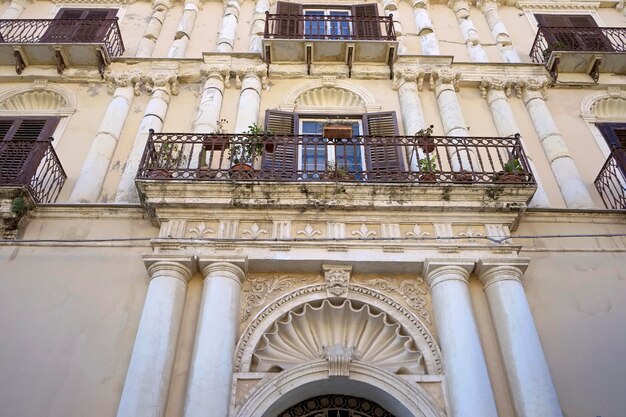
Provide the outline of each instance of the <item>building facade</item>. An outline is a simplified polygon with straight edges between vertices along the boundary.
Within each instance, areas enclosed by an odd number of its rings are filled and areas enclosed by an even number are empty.
[[[288,417],[292,416],[363,417],[620,417],[626,414],[624,344],[626,237],[626,12],[623,1],[328,1],[65,1],[11,0],[0,4],[0,415],[16,417]]]

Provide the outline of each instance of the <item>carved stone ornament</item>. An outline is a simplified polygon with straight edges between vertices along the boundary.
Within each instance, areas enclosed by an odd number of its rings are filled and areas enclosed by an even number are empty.
[[[354,359],[380,368],[392,373],[411,374],[424,374],[423,359],[412,338],[406,334],[402,327],[384,313],[374,311],[367,305],[355,306],[349,299],[335,305],[328,300],[318,302],[307,303],[296,310],[288,312],[276,322],[262,337],[254,351],[254,362],[253,371],[262,372],[279,372],[312,361],[323,359],[329,360],[329,374],[347,376],[350,361]]]
[[[481,81],[479,87],[481,91],[481,97],[486,98],[489,90],[491,89],[499,91],[503,91],[507,97],[511,97],[511,89],[513,81],[509,79],[505,78],[498,78],[484,77]]]
[[[108,83],[110,92],[113,93],[116,88],[121,87],[125,87],[132,86],[135,95],[137,96],[141,94],[140,85],[141,78],[141,74],[137,71],[126,71],[122,72],[110,72],[105,75],[105,79]]]
[[[146,87],[146,90],[151,93],[156,90],[160,89],[169,92],[173,95],[177,95],[179,92],[179,85],[177,73],[173,71],[154,71],[143,77],[142,79]]]
[[[516,83],[515,87],[518,98],[521,98],[524,90],[531,91],[538,91],[541,95],[544,100],[548,99],[547,98],[547,89],[549,85],[548,79],[544,77],[537,77],[533,78],[520,78]]]
[[[350,275],[353,267],[349,265],[331,265],[325,264],[323,267],[327,288],[328,297],[336,296],[334,297],[346,297],[348,293],[348,288],[350,281]]]
[[[459,84],[461,76],[461,73],[453,70],[449,68],[440,68],[432,71],[430,79],[430,86],[432,90],[437,86],[445,84],[451,84],[456,92],[460,91],[460,86]]]

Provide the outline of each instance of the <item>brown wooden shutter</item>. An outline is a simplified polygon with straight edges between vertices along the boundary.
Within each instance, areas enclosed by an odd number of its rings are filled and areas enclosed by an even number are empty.
[[[263,155],[262,169],[259,177],[267,179],[297,179],[297,146],[298,146],[296,134],[298,121],[298,115],[295,113],[285,112],[274,110],[267,110],[265,117],[265,129],[273,133],[275,141],[272,152],[265,151]]]
[[[304,23],[302,15],[303,15],[303,7],[301,4],[279,1],[277,3],[276,12],[278,20],[275,24],[274,34],[281,38],[295,38],[302,37],[304,33]]]
[[[95,42],[103,40],[106,33],[117,13],[117,9],[101,9],[61,8],[48,28],[41,38],[41,42]]]
[[[556,34],[546,37],[550,46],[556,42],[566,45],[567,49],[572,50],[595,51],[613,51],[614,49],[610,41],[600,30],[588,29],[581,29],[584,28],[597,28],[598,26],[594,18],[590,15],[565,15],[543,14],[536,14],[535,16],[540,26],[560,28],[581,28],[579,31],[564,31],[559,34],[557,29]]]
[[[368,178],[375,180],[395,180],[400,179],[404,174],[402,152],[399,145],[397,121],[395,112],[367,113],[363,118],[367,164]]]
[[[607,142],[611,146],[620,146],[626,149],[626,123],[601,123],[596,124]]]
[[[380,21],[371,18],[378,16],[378,4],[363,4],[361,5],[356,5],[352,6],[352,14],[355,20],[353,25],[354,37],[358,39],[381,39]]]

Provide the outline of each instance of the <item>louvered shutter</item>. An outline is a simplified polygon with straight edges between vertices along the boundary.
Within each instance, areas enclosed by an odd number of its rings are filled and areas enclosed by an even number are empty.
[[[48,28],[41,38],[42,42],[62,43],[67,42],[95,42],[103,40],[106,33],[113,21],[104,19],[114,19],[117,13],[116,9],[99,9],[61,8]]]
[[[597,125],[602,134],[607,142],[611,146],[620,146],[626,149],[626,123],[601,123]]]
[[[27,184],[35,173],[40,162],[44,155],[47,147],[36,142],[46,142],[58,123],[58,118],[35,117],[31,118],[0,118],[0,133],[3,137],[0,147],[0,182],[9,183]]]
[[[303,8],[301,4],[278,1],[276,11],[278,21],[275,22],[274,33],[278,38],[297,38],[302,37],[304,33]]]
[[[353,23],[354,37],[357,39],[381,39],[380,21],[371,18],[378,16],[378,8],[377,4],[363,4],[361,5],[356,5],[352,6],[352,13],[354,17],[354,25]]]
[[[550,45],[559,42],[566,46],[566,50],[601,51],[612,51],[614,50],[609,39],[598,30],[588,29],[582,29],[579,31],[563,30],[560,34],[558,29],[556,29],[554,35],[547,36],[547,40]],[[598,26],[594,18],[590,15],[567,15],[545,14],[537,14],[535,17],[540,26],[558,28],[597,28]]]
[[[297,179],[297,140],[296,135],[297,129],[298,117],[296,113],[285,112],[274,110],[267,110],[265,118],[265,129],[274,133],[274,137],[269,140],[274,140],[274,146],[272,152],[265,151],[263,155],[262,169],[259,177],[267,179]]]
[[[397,121],[395,112],[367,113],[363,118],[367,164],[368,178],[372,180],[396,180],[401,179],[404,174],[403,166],[404,166],[398,135]]]

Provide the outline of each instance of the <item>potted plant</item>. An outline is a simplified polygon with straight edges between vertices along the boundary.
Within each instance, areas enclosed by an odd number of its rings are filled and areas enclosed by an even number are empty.
[[[547,61],[553,51],[559,51],[566,50],[568,49],[568,45],[562,42],[557,40],[549,45],[548,48],[543,51],[543,55],[544,61]]]
[[[182,153],[181,144],[171,141],[169,136],[162,136],[163,141],[159,143],[155,143],[155,167],[149,173],[149,178],[161,178],[172,177],[179,165],[186,162],[187,156]],[[154,130],[150,130],[150,135],[154,134]]]
[[[343,120],[338,119],[326,122],[323,127],[323,137],[330,139],[351,139],[353,134],[352,129],[352,122],[349,120]]]
[[[338,164],[332,160],[328,160],[326,171],[321,178],[328,179],[342,180],[349,179],[354,179],[356,175],[352,172],[349,172],[348,168],[343,164]]]
[[[418,180],[421,182],[437,182],[437,176],[438,168],[436,164],[436,157],[427,155],[423,158],[419,158],[418,162],[420,173],[418,176]]]
[[[225,119],[220,119],[216,124],[216,128],[213,133],[205,135],[203,139],[203,144],[204,148],[208,151],[223,151],[227,148],[229,143],[229,139],[225,132],[225,125],[229,122]]]
[[[501,183],[521,183],[525,181],[526,177],[524,174],[524,170],[518,158],[512,158],[503,165],[503,171],[498,172],[494,176],[494,182]]]
[[[424,152],[429,153],[433,152],[435,148],[434,139],[431,137],[434,127],[435,126],[431,125],[425,129],[421,129],[415,133],[417,140],[418,145]]]
[[[254,178],[254,170],[253,166],[256,159],[263,155],[263,151],[273,152],[274,145],[273,141],[267,141],[268,136],[274,133],[265,130],[254,123],[247,128],[249,129],[241,133],[241,138],[230,146],[230,157],[232,165],[230,169],[231,177],[236,178]]]

